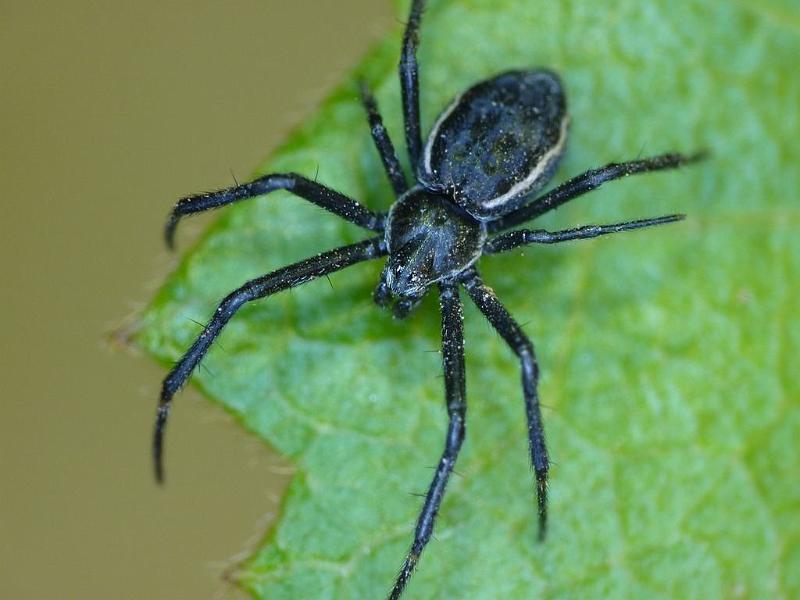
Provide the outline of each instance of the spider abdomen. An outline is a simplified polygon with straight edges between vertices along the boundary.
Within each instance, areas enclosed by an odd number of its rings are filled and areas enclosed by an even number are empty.
[[[420,180],[424,186],[450,194],[460,206],[479,220],[487,220],[507,213],[520,206],[528,195],[541,189],[553,175],[565,146],[568,120],[565,97],[560,80],[556,74],[548,70],[537,69],[524,71],[509,71],[474,85],[456,98],[437,120],[426,143],[420,167]]]

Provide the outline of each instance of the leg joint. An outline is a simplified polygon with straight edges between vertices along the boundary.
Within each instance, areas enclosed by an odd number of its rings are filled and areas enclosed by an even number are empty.
[[[233,292],[223,299],[223,300],[216,309],[216,316],[228,316],[235,312],[246,303],[253,299],[253,295],[246,287]]]
[[[522,361],[531,360],[535,363],[534,351],[532,343],[527,337],[523,337],[514,344],[515,351]]]
[[[453,419],[458,419],[463,422],[463,417],[466,411],[466,403],[463,401],[455,401],[449,403],[447,407],[448,415]]]
[[[527,346],[518,350],[518,354],[522,365],[523,378],[530,381],[535,385],[539,377],[539,371],[538,364],[534,355],[532,346],[530,342],[526,340]]]

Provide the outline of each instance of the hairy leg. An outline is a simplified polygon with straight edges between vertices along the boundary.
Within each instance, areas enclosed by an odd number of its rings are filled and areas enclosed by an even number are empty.
[[[372,136],[390,182],[397,197],[403,195],[408,189],[407,183],[388,132],[383,124],[382,118],[379,112],[376,100],[366,85],[363,81],[360,86],[361,99],[366,111]]]
[[[406,139],[412,169],[415,176],[422,150],[422,145],[419,102],[418,69],[416,54],[417,47],[419,43],[419,31],[422,14],[425,6],[425,0],[412,0],[409,16],[404,35],[399,68],[399,72],[402,96]]]
[[[589,170],[569,180],[547,193],[505,216],[489,223],[488,228],[490,232],[501,231],[528,221],[554,209],[575,198],[596,189],[606,182],[637,174],[676,168],[701,160],[705,154],[684,155],[675,153],[670,153],[653,157],[621,163],[611,163],[600,168]]]
[[[539,372],[532,344],[515,320],[511,316],[491,289],[484,284],[476,270],[472,269],[465,274],[463,282],[468,293],[478,308],[520,359],[523,392],[526,412],[531,460],[536,479],[539,526],[539,539],[545,539],[547,524],[547,481],[549,465],[537,389]]]
[[[159,482],[163,481],[163,439],[173,396],[185,383],[231,317],[246,303],[307,282],[357,263],[384,255],[383,241],[380,237],[368,240],[326,252],[275,271],[259,278],[252,280],[230,294],[221,302],[203,331],[189,349],[173,368],[163,382],[157,413],[152,448],[156,478]]]
[[[652,218],[605,225],[592,225],[552,232],[544,230],[516,230],[493,237],[486,242],[483,249],[483,253],[497,253],[507,251],[520,246],[534,243],[547,244],[557,243],[580,239],[585,239],[642,228],[665,224],[683,220],[686,215],[677,214]]]
[[[278,190],[284,190],[309,201],[337,215],[354,224],[369,230],[379,232],[383,230],[384,216],[373,212],[354,200],[321,184],[294,173],[286,174],[270,174],[244,184],[214,192],[195,195],[183,198],[177,202],[169,216],[165,229],[165,239],[168,246],[173,248],[175,230],[179,222],[184,216],[231,204],[238,201],[252,198]]]
[[[416,526],[414,540],[390,595],[390,600],[395,600],[399,598],[412,574],[422,552],[431,537],[435,521],[449,477],[452,471],[465,435],[465,422],[466,402],[462,308],[456,284],[439,284],[442,320],[442,350],[445,381],[445,397],[449,419],[449,423],[445,440],[445,447],[429,489]]]

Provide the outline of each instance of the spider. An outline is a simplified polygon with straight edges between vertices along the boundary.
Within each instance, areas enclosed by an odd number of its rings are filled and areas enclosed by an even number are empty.
[[[408,183],[373,96],[362,81],[360,90],[372,137],[396,197],[387,214],[373,212],[355,200],[297,173],[271,174],[235,187],[183,198],[174,206],[165,228],[166,245],[173,247],[176,226],[182,217],[284,189],[378,235],[364,241],[324,252],[250,281],[224,298],[201,334],[164,379],[158,407],[152,449],[157,481],[163,481],[163,439],[172,399],[238,309],[250,302],[367,260],[387,257],[373,299],[379,306],[390,308],[395,318],[404,319],[434,285],[439,292],[445,398],[449,419],[444,448],[415,527],[413,541],[390,593],[390,599],[400,598],[430,537],[446,486],[465,437],[466,397],[461,287],[519,359],[531,459],[536,487],[539,539],[544,540],[547,524],[548,457],[537,390],[539,370],[531,341],[479,274],[477,263],[481,255],[500,253],[529,244],[553,244],[675,222],[685,218],[681,214],[556,231],[512,229],[610,181],[634,174],[674,168],[698,160],[701,156],[672,153],[605,166],[582,173],[542,195],[536,195],[553,176],[564,151],[569,120],[562,82],[554,72],[544,69],[506,71],[461,92],[438,117],[424,146],[421,135],[416,51],[425,0],[412,0],[402,44],[399,69],[406,143],[413,174],[412,186]]]

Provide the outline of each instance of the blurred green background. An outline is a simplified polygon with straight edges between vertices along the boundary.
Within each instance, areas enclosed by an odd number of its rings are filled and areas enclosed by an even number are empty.
[[[162,370],[143,357],[135,360],[116,351],[124,344],[107,336],[146,302],[177,260],[162,249],[161,226],[172,201],[186,193],[228,185],[234,175],[241,179],[316,105],[371,44],[395,24],[392,3],[372,0],[307,0],[285,1],[95,3],[80,0],[68,3],[3,1],[0,25],[0,149],[2,291],[0,465],[0,598],[242,598],[224,578],[227,561],[256,542],[270,521],[289,471],[282,463],[189,388],[180,400],[188,408],[170,427],[170,481],[160,490],[152,481],[148,444]],[[207,222],[201,218],[185,225],[179,243],[184,250]]]

